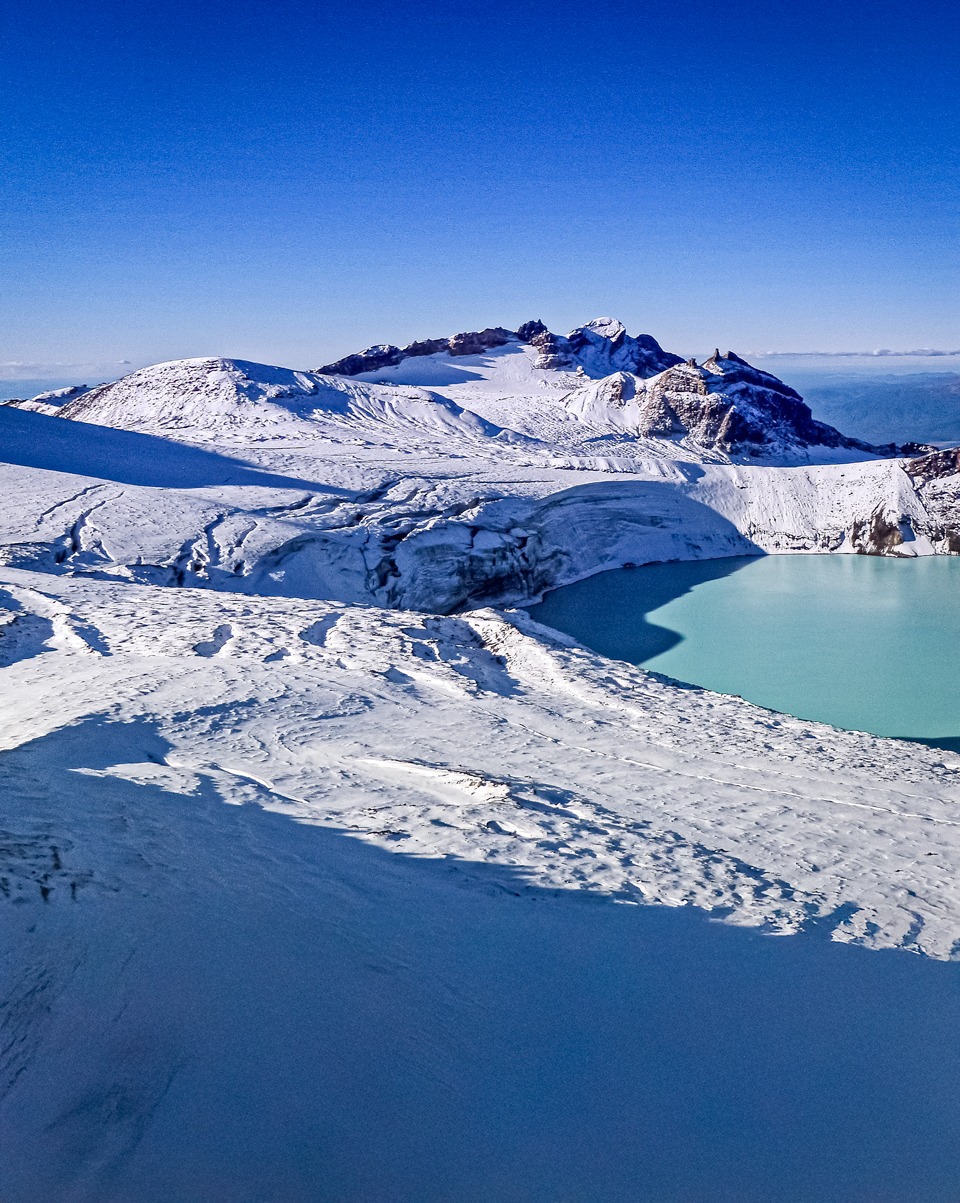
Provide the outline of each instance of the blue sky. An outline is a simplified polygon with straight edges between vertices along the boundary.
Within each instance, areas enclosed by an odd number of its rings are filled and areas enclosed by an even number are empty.
[[[742,350],[960,347],[960,10],[947,2],[654,3],[325,3],[199,0],[195,3],[7,0],[2,17],[0,233],[0,357],[6,376],[81,375],[79,368],[217,353],[310,367],[365,345],[541,317],[557,330],[606,312],[682,351],[726,345]]]

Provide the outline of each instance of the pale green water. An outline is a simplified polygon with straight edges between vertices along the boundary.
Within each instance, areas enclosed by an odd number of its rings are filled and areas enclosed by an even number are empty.
[[[781,555],[666,564],[607,572],[552,592],[529,612],[540,622],[570,634],[595,650],[716,691],[739,695],[764,706],[797,716],[882,735],[918,739],[960,749],[960,557],[899,559],[845,555]]]

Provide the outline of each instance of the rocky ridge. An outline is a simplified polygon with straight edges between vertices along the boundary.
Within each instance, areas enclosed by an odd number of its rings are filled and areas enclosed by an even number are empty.
[[[515,331],[499,327],[455,334],[451,337],[419,340],[401,347],[390,344],[379,344],[316,369],[320,374],[356,376],[400,365],[406,359],[439,354],[455,356],[477,355],[514,342],[529,345],[539,353],[534,366],[544,370],[581,370],[592,376],[604,375],[612,371],[627,370],[647,377],[683,361],[681,357],[665,351],[653,337],[648,335],[630,336],[621,322],[611,318],[598,318],[562,336],[551,333],[541,320],[526,321]]]
[[[627,433],[656,438],[687,438],[702,446],[734,454],[761,455],[772,448],[803,447],[843,448],[881,456],[921,455],[933,449],[919,444],[877,446],[843,435],[838,429],[816,420],[798,393],[779,379],[749,364],[730,350],[722,357],[718,349],[701,367],[693,360],[679,363],[646,380],[623,370],[576,390],[567,400],[567,406],[574,415],[597,424],[612,423]]]
[[[878,446],[842,434],[839,430],[816,420],[800,395],[776,377],[753,366],[732,351],[723,356],[718,349],[701,365],[664,350],[652,335],[629,335],[624,325],[614,318],[597,318],[563,336],[550,332],[541,320],[527,321],[514,332],[500,327],[411,343],[404,347],[382,344],[321,367],[319,373],[371,379],[390,368],[392,381],[403,384],[406,362],[428,356],[484,356],[515,343],[531,350],[533,372],[569,379],[570,389],[560,403],[568,413],[598,429],[630,437],[683,440],[733,456],[760,457],[810,447],[851,450],[869,455],[898,456],[922,454],[933,449],[915,444]]]

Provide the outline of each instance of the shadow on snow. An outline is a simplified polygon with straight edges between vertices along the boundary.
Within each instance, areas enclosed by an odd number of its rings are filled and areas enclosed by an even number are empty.
[[[26,467],[99,478],[124,484],[164,488],[197,488],[220,485],[236,485],[283,489],[316,489],[351,497],[355,493],[323,483],[265,471],[240,459],[151,435],[74,421],[0,406],[0,462]]]
[[[542,890],[511,866],[405,856],[256,805],[256,794],[225,794],[211,768],[191,793],[162,783],[168,745],[152,724],[93,718],[2,754],[6,961],[3,1119],[6,1149],[0,1189],[6,1199],[250,1200],[591,1200],[948,1199],[960,1195],[960,978],[957,966],[831,944],[822,933],[778,939],[715,923],[695,911],[615,905],[607,898]]]

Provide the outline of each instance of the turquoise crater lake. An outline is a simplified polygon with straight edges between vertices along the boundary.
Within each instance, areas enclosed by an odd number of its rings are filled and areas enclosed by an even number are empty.
[[[884,736],[915,739],[960,751],[960,558],[944,556],[905,559],[841,555],[776,555],[662,564],[610,571],[553,591],[528,611],[538,622],[567,633],[594,650],[717,692],[739,695],[762,706],[800,717]]]

